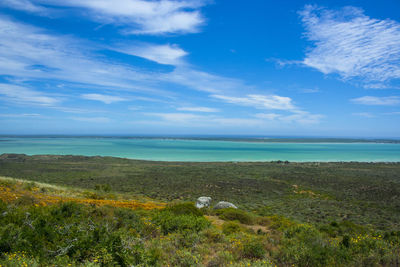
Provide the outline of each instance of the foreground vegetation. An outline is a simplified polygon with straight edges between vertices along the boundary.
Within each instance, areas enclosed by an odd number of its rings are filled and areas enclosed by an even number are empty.
[[[232,163],[191,163],[142,161],[107,157],[55,156],[32,156],[9,154],[0,155],[0,175],[59,185],[79,188],[94,189],[98,186],[108,186],[110,191],[127,194],[131,194],[136,197],[148,197],[169,203],[174,200],[195,201],[198,196],[210,196],[216,201],[224,200],[232,202],[242,209],[256,212],[261,215],[279,214],[301,222],[316,224],[327,224],[331,222],[347,220],[365,226],[369,225],[382,230],[400,230],[400,163],[290,163],[286,162]]]
[[[84,196],[105,200],[109,197],[120,199],[122,195],[97,190],[89,191],[59,187],[0,177],[2,191],[0,203],[0,266],[187,266],[391,266],[397,266],[400,260],[400,231],[382,231],[345,221],[316,226],[311,224],[297,222],[281,216],[273,215],[263,216],[241,210],[227,209],[214,211],[209,209],[199,210],[190,202],[174,202],[165,207],[158,205],[148,206],[144,205],[131,208],[119,208],[119,199],[104,205],[100,202],[91,202],[91,198],[78,202]],[[51,197],[58,197],[58,202],[44,202]]]
[[[0,175],[20,178],[25,180],[0,177],[0,266],[288,266],[400,266],[400,163],[298,163],[280,162],[258,163],[197,163],[153,162],[101,157],[53,156],[31,156],[9,154],[0,156]],[[210,209],[197,210],[192,202],[201,195],[212,197],[214,201],[227,200],[239,205],[239,209],[214,210]]]

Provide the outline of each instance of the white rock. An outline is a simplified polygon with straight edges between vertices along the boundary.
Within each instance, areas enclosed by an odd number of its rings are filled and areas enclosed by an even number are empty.
[[[201,208],[208,207],[211,205],[211,200],[213,200],[209,197],[200,197],[197,199],[196,206],[197,208]]]
[[[217,203],[214,207],[214,209],[219,209],[232,208],[237,209],[237,207],[233,204],[229,202],[223,201],[221,201]]]

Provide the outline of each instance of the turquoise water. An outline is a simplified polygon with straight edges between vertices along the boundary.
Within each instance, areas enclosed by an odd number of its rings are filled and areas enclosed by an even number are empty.
[[[386,143],[275,143],[240,142],[232,141],[189,140],[169,139],[137,139],[115,138],[5,138],[0,138],[0,153],[21,153],[31,155],[43,154],[101,156],[110,156],[134,159],[169,161],[262,161],[283,160],[304,162],[305,161],[400,161],[400,144]]]

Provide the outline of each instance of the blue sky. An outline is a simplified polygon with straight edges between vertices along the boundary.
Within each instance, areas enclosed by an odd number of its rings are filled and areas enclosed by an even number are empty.
[[[1,0],[0,6],[0,134],[40,134],[211,135],[315,136],[368,137],[400,137],[400,2],[396,0],[368,1],[272,1],[258,0],[248,1],[166,0],[162,1],[126,0]]]

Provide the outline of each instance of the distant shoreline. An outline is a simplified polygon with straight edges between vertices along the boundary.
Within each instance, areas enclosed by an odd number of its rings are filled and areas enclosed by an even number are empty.
[[[53,138],[57,139],[60,138],[105,139],[143,139],[166,140],[174,140],[215,141],[247,142],[260,143],[381,143],[400,144],[400,139],[380,138],[347,138],[313,137],[199,137],[193,136],[189,137],[171,136],[111,136],[81,135],[83,136],[76,135],[0,135],[0,142],[13,141],[6,138]],[[7,139],[2,141],[1,138]]]
[[[0,159],[10,159],[30,157],[35,158],[40,158],[42,159],[46,158],[50,159],[61,158],[94,158],[124,160],[135,161],[139,162],[160,163],[168,163],[191,164],[204,164],[208,163],[225,164],[261,164],[266,163],[289,164],[346,164],[350,163],[355,164],[400,164],[400,161],[360,161],[348,160],[350,161],[341,160],[333,161],[335,160],[325,161],[300,161],[278,160],[264,160],[242,161],[237,161],[233,160],[227,161],[222,160],[220,161],[203,161],[161,160],[142,159],[112,156],[92,155],[91,156],[74,154],[35,154],[13,153],[0,153]]]
[[[16,137],[0,138],[0,153],[17,153],[31,155],[62,155],[105,156],[141,160],[175,162],[264,162],[279,161],[302,162],[400,162],[400,143],[387,140],[335,139],[310,139],[287,139],[264,139],[200,138],[172,138],[168,137],[160,138],[127,137],[123,138],[117,137],[89,137]]]

